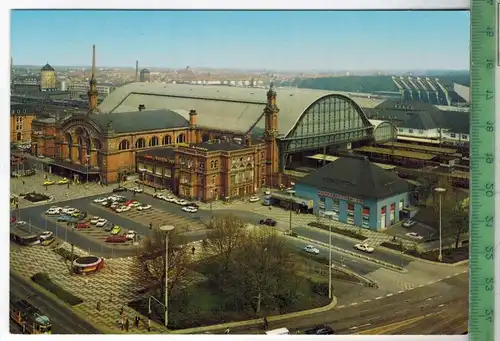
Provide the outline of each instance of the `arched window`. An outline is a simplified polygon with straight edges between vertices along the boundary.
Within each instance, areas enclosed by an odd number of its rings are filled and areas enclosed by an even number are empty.
[[[140,138],[136,141],[135,146],[137,148],[144,148],[146,145],[145,139],[144,138]]]
[[[155,146],[157,146],[159,144],[159,140],[157,136],[153,136],[149,141],[149,145],[150,147]]]
[[[130,144],[128,140],[122,140],[119,145],[119,150],[128,150],[130,148]]]
[[[168,145],[172,143],[172,139],[170,135],[165,135],[162,140],[162,145]]]
[[[218,167],[218,161],[216,161],[218,160],[214,161],[214,168],[217,169]]]
[[[211,169],[215,168],[214,167],[214,163],[215,165],[214,161],[211,161]]]
[[[179,143],[184,143],[186,139],[185,136],[185,134],[181,133],[181,134],[177,136],[176,142]]]
[[[19,131],[17,134],[17,141],[21,141],[22,139],[22,135]]]

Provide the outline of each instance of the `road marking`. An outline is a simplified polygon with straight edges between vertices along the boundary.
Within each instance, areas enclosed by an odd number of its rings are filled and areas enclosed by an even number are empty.
[[[341,305],[336,308],[344,308],[345,306],[346,305]]]
[[[433,281],[431,281],[426,284],[428,285],[430,285],[436,282]]]
[[[455,273],[454,276],[456,276],[460,275],[460,273]]]
[[[444,306],[445,306],[445,304],[441,304],[437,306],[439,307],[437,308],[440,308]]]
[[[351,303],[350,306],[354,306],[358,304],[356,301],[355,303]]]
[[[366,327],[371,325],[371,323],[366,323],[368,324],[365,324],[358,326],[351,327],[350,330],[354,330],[360,328]]]
[[[370,300],[364,300],[363,303],[366,303],[372,301]]]
[[[418,287],[420,288],[424,286],[425,285],[420,284]]]
[[[451,276],[447,276],[444,278],[448,279],[452,277]]]
[[[391,293],[389,294],[387,294],[386,297],[390,297],[394,295]]]
[[[402,290],[397,292],[399,293],[398,294],[404,293],[404,291]]]
[[[379,300],[383,298],[384,297],[377,297],[374,299]]]
[[[426,301],[434,300],[433,299],[433,298],[427,298]]]

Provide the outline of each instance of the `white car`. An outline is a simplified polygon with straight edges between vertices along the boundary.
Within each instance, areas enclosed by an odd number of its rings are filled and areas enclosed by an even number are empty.
[[[374,248],[369,245],[365,243],[361,243],[363,244],[355,244],[354,247],[356,249],[363,252],[372,253],[374,252]]]
[[[45,231],[43,232],[39,235],[39,237],[42,241],[43,240],[47,239],[53,236],[53,233],[50,231]]]
[[[195,213],[199,210],[197,208],[190,206],[184,206],[186,207],[182,207],[182,210],[189,213]]]
[[[48,209],[45,213],[45,214],[50,215],[57,215],[61,212],[60,211],[54,208],[52,208]]]
[[[71,214],[70,215],[78,211],[76,208],[68,208],[65,213],[67,214]]]
[[[142,193],[143,191],[143,189],[139,187],[135,187],[130,190],[133,192],[138,193]]]
[[[102,198],[97,198],[93,200],[93,203],[95,203],[99,204],[107,201],[107,198],[100,197]]]
[[[166,198],[164,194],[160,193],[156,194],[152,197],[157,198],[162,200],[166,200]]]
[[[251,196],[249,199],[250,202],[257,202],[261,199],[257,196]]]
[[[16,225],[20,225],[25,226],[23,225],[27,225],[29,224],[25,221],[18,221],[17,220]]]
[[[122,204],[117,202],[113,202],[110,207],[113,209],[117,208],[122,206]]]
[[[120,213],[129,211],[130,209],[131,211],[131,207],[127,206],[121,206],[117,208],[116,211],[116,212]]]
[[[62,215],[63,214],[67,214],[69,209],[72,209],[68,206],[64,206],[61,210]]]
[[[169,195],[165,197],[164,200],[166,200],[168,202],[176,202],[177,199],[173,196]]]
[[[403,223],[403,227],[408,228],[409,228],[416,224],[416,222],[412,220],[408,220]]]
[[[130,203],[128,206],[136,208],[137,207],[144,206],[139,202],[135,201],[135,202]]]
[[[318,255],[319,253],[319,249],[318,249],[311,245],[307,245],[303,248],[303,252],[304,251],[308,253]]]
[[[101,204],[102,206],[106,206],[108,203],[107,199],[106,201],[102,202]]]
[[[264,192],[265,194],[266,195],[270,195],[271,193],[270,189],[268,189]]]
[[[175,201],[175,203],[181,206],[186,206],[190,203],[189,202],[183,199],[179,199]]]
[[[407,236],[414,239],[423,239],[423,236],[421,236],[414,232],[409,232],[411,233],[406,233],[406,237]]]
[[[130,240],[134,239],[137,235],[137,232],[130,230],[132,231],[128,231],[125,236],[126,238]]]
[[[107,224],[107,220],[103,218],[101,218],[97,221],[96,226],[97,227],[102,227],[106,225]]]
[[[93,216],[90,221],[90,224],[97,224],[101,219],[101,218],[97,216]]]
[[[137,209],[137,210],[141,211],[151,209],[152,206],[150,205],[140,205],[142,206],[138,206]]]

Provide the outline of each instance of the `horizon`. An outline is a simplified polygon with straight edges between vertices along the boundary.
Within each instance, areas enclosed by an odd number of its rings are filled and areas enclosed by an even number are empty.
[[[15,66],[48,64],[61,67],[85,67],[91,64],[92,44],[96,45],[96,68],[135,68],[135,60],[139,61],[140,68],[156,68],[181,69],[187,66],[197,69],[225,69],[230,70],[300,72],[413,72],[438,70],[449,71],[469,71],[469,40],[470,15],[468,11],[243,11],[167,11],[37,10],[13,10],[11,14],[11,55]],[[68,49],[68,43],[76,39],[78,43]],[[448,39],[451,31],[456,39]],[[36,31],[30,30],[34,26],[38,27]]]

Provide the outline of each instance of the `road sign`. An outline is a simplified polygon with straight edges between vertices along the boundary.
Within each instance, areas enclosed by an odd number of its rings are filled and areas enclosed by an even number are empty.
[[[471,0],[471,141],[470,171],[471,175],[470,234],[471,251],[470,260],[470,308],[469,327],[470,341],[494,340],[494,262],[495,232],[495,157],[495,103],[496,99],[495,86],[495,69],[499,67],[497,58],[498,26],[498,7],[497,0]]]

